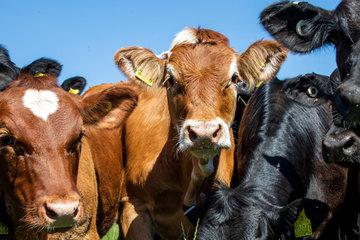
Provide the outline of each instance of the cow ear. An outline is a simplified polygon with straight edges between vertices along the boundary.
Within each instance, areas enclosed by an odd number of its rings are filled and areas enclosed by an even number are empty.
[[[129,47],[125,48],[119,49],[116,53],[114,58],[116,63],[119,68],[129,79],[138,83],[145,86],[151,86],[160,87],[163,85],[163,81],[165,73],[165,60],[159,58],[151,51],[145,48],[139,47]]]
[[[335,18],[330,11],[325,10],[305,2],[298,2],[285,1],[273,4],[265,9],[260,16],[260,21],[265,28],[272,36],[286,47],[293,51],[300,53],[306,53],[327,43],[332,43],[335,35],[339,28]]]
[[[82,113],[83,121],[85,125],[93,125],[100,128],[106,128],[108,129],[118,127],[122,125],[133,110],[137,104],[138,96],[134,89],[127,83],[120,83],[98,91],[95,91],[88,95],[85,95],[82,100]]]
[[[72,77],[65,80],[61,85],[61,86],[64,90],[73,94],[78,94],[80,95],[83,91],[87,83],[86,79],[82,77],[78,76],[74,77]]]
[[[283,47],[275,41],[257,41],[248,48],[245,52],[238,56],[238,69],[240,78],[246,80],[249,84],[251,89],[264,83],[262,82],[268,81],[275,77],[281,65],[287,56],[287,49]]]
[[[8,53],[7,49],[3,47],[0,44],[0,91],[5,89],[9,84],[9,83],[17,78],[19,74],[19,68],[12,62]]]

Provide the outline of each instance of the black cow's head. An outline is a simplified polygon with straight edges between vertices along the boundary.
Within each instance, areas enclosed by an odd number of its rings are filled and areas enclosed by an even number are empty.
[[[284,1],[272,5],[266,8],[261,14],[260,19],[265,29],[286,47],[298,53],[307,53],[326,44],[331,44],[336,47],[337,63],[342,83],[337,89],[336,99],[336,103],[338,110],[342,115],[347,126],[360,124],[360,119],[358,116],[360,113],[360,41],[360,1],[356,0],[343,0],[334,11],[325,10],[305,2]]]
[[[298,213],[303,209],[311,220],[313,231],[312,240],[324,234],[324,228],[334,215],[334,210],[343,202],[343,195],[346,189],[346,170],[335,164],[326,164],[322,157],[322,140],[331,125],[332,119],[331,105],[332,101],[332,84],[329,77],[313,74],[306,74],[286,81],[273,80],[257,90],[247,104],[240,126],[237,155],[238,169],[241,177],[239,186],[234,189],[228,189],[221,187],[211,194],[208,212],[206,213],[199,232],[200,239],[247,239],[278,239],[289,231],[291,236],[292,225],[298,217]]]

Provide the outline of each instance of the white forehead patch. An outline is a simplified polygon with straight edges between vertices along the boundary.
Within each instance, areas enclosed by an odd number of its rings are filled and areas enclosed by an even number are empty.
[[[56,112],[59,106],[59,100],[57,96],[54,92],[47,90],[43,90],[29,89],[27,90],[26,90],[24,95],[22,99],[23,101],[23,105],[27,108],[36,116],[46,121],[50,115]]]
[[[185,29],[178,33],[176,35],[171,44],[171,49],[172,49],[176,46],[182,44],[195,44],[199,41],[198,40],[194,32],[195,30],[191,28],[185,28]]]
[[[239,72],[238,71],[237,60],[235,56],[230,64],[229,71],[229,79],[231,79],[234,74]]]

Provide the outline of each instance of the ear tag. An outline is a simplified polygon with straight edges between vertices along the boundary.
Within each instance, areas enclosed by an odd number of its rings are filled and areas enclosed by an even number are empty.
[[[297,219],[294,224],[294,228],[295,236],[296,238],[301,237],[303,237],[312,235],[312,231],[311,222],[306,216],[305,211],[306,210],[302,209]]]
[[[80,91],[78,89],[74,89],[70,87],[70,88],[68,92],[72,94],[76,94],[75,95],[79,94]]]
[[[35,74],[34,77],[37,78],[42,77],[46,77],[46,74],[39,72]]]
[[[257,83],[256,88],[258,88],[262,86],[265,82],[263,81],[259,81],[261,82]]]
[[[106,104],[106,111],[107,113],[111,111],[112,109],[112,103],[109,101],[108,101],[104,104]]]
[[[153,85],[153,81],[152,79],[148,79],[144,76],[143,75],[141,70],[136,70],[135,75],[137,78],[145,83],[149,86],[151,87]]]
[[[9,234],[9,232],[8,225],[7,227],[4,223],[0,222],[0,235],[5,235]]]

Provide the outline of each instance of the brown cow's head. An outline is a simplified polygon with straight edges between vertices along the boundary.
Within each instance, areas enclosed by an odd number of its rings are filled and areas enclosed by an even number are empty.
[[[189,150],[193,155],[202,159],[209,159],[213,157],[223,148],[229,148],[231,144],[230,133],[229,129],[233,121],[236,105],[237,89],[249,93],[253,91],[258,82],[266,81],[272,78],[277,72],[281,64],[287,55],[287,51],[274,41],[260,41],[253,44],[243,54],[239,54],[229,46],[229,40],[221,34],[212,30],[188,28],[177,34],[171,45],[171,49],[160,57],[147,49],[139,47],[132,47],[120,49],[115,56],[115,60],[121,70],[132,80],[144,86],[148,85],[154,88],[166,88],[167,92],[169,109],[173,126],[177,129],[179,137],[179,151]]]
[[[118,85],[84,98],[67,92],[58,86],[56,77],[60,74],[61,65],[50,59],[39,59],[21,70],[19,75],[0,95],[0,193],[4,194],[8,212],[16,224],[37,230],[65,228],[70,227],[80,222],[86,217],[83,211],[82,200],[76,186],[77,173],[82,141],[84,134],[84,126],[93,125],[102,128],[110,128],[120,126],[137,103],[137,94],[126,84]]]

